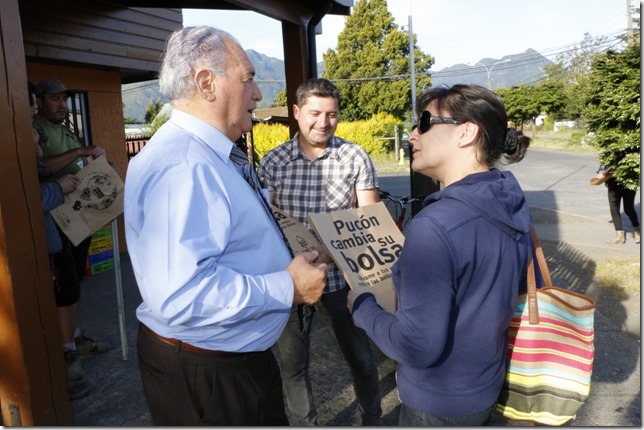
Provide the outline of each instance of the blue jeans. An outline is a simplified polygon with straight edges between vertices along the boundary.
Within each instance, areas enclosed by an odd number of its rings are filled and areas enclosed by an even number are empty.
[[[483,426],[488,424],[494,409],[494,405],[481,412],[463,416],[438,416],[414,409],[402,403],[400,408],[399,423],[399,427],[417,427],[438,426],[442,427],[449,426]]]
[[[316,305],[326,325],[332,328],[345,359],[351,370],[354,386],[362,417],[362,425],[378,425],[382,414],[380,403],[379,378],[369,339],[365,332],[354,325],[347,307],[348,286],[341,290],[323,294],[321,300],[322,306]],[[292,426],[318,426],[317,413],[314,404],[309,373],[311,324],[314,313],[312,309],[306,306],[306,321],[304,333],[300,330],[300,324],[296,309],[292,313],[285,329],[278,342],[280,357],[280,368]]]

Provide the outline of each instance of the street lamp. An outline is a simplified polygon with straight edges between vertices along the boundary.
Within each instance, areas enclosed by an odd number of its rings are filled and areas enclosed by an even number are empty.
[[[487,72],[487,86],[489,90],[491,90],[492,84],[492,76],[491,72],[493,67],[499,64],[511,61],[511,59],[505,59],[496,62],[490,65],[487,65],[478,61],[474,66],[480,65],[485,67]]]

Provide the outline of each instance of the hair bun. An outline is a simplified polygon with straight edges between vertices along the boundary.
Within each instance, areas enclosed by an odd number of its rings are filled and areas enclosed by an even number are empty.
[[[515,153],[519,142],[518,141],[517,132],[515,128],[507,128],[504,144],[504,149],[506,154],[511,155]]]

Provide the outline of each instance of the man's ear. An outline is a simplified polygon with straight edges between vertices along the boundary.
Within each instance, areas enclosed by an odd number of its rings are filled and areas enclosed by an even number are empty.
[[[210,71],[206,69],[201,69],[196,72],[195,77],[195,81],[197,92],[203,96],[206,101],[214,101],[216,98],[216,82],[215,75]]]
[[[292,110],[293,112],[293,116],[296,121],[299,117],[299,108],[297,104],[293,104]]]

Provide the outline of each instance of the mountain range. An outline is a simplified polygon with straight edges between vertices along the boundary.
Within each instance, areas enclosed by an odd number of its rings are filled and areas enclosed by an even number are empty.
[[[459,64],[444,68],[438,71],[429,71],[433,86],[444,85],[452,85],[458,83],[475,84],[488,87],[492,89],[504,88],[524,83],[529,84],[537,82],[545,77],[544,66],[552,62],[533,49],[528,49],[522,53],[504,56],[500,59],[488,58],[483,58],[473,65]],[[255,80],[263,94],[263,100],[258,104],[259,108],[271,107],[279,90],[285,87],[284,61],[267,56],[253,50],[245,51],[256,70]],[[149,103],[160,98],[164,103],[168,100],[159,92],[158,80],[153,80],[142,82],[122,85],[122,98],[126,122],[137,123],[142,123]],[[319,63],[317,72],[321,75],[325,64]]]

